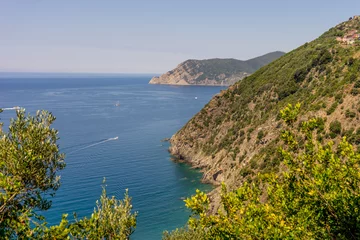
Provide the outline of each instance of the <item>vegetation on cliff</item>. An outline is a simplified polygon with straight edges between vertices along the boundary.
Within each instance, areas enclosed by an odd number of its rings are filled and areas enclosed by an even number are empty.
[[[244,61],[235,59],[222,59],[192,60],[188,60],[180,64],[174,69],[158,77],[154,77],[150,82],[152,84],[179,84],[183,85],[187,84],[200,85],[230,85],[252,73],[259,69],[261,67],[284,55],[284,53],[279,51],[266,54],[262,56]]]
[[[228,193],[221,195],[220,186],[207,196],[210,203],[209,211],[214,214],[220,209],[225,217],[221,219],[222,215],[208,215],[195,209],[203,221],[202,225],[206,230],[209,226],[205,222],[211,219],[222,224],[229,220],[227,211],[234,211],[235,215],[230,215],[246,225],[243,214],[237,215],[245,209],[249,221],[259,221],[257,227],[265,231],[261,222],[263,216],[256,209],[266,197],[262,191],[256,192],[258,188],[246,187],[258,184],[263,187],[270,182],[263,183],[259,176],[293,170],[278,150],[279,146],[285,148],[284,136],[293,140],[294,148],[289,157],[296,159],[298,153],[304,161],[308,156],[306,151],[302,156],[300,150],[306,149],[308,144],[316,145],[314,158],[307,160],[316,162],[314,171],[319,169],[324,162],[318,157],[325,152],[330,159],[336,159],[338,166],[344,167],[359,158],[355,153],[359,150],[360,140],[359,116],[360,110],[360,43],[358,38],[349,42],[341,41],[342,37],[360,31],[360,17],[355,17],[331,29],[312,42],[307,43],[257,71],[216,96],[178,132],[171,139],[171,153],[186,161],[195,167],[201,168],[204,173],[204,181],[216,184],[226,183]],[[335,218],[351,218],[355,223],[357,216],[337,212],[334,218],[320,218],[315,221],[311,213],[324,214],[323,207],[318,204],[313,210],[303,209],[309,213],[309,224],[317,225],[322,220],[318,230],[313,229],[308,225],[301,230],[305,237],[308,230],[310,234],[320,233],[327,238],[346,238],[359,231],[353,229],[345,233],[345,229],[339,236],[332,224],[340,224],[343,228],[348,222],[339,223]],[[280,110],[289,104],[295,104],[301,102],[302,108],[294,116],[300,117],[290,121],[294,129],[284,133]],[[337,189],[339,185],[348,185],[347,180],[342,177],[340,169],[333,169],[334,179],[328,177],[329,185],[323,184],[329,194],[336,193],[330,189]],[[316,124],[313,142],[309,142],[309,136],[302,137],[292,132],[310,120],[311,124]],[[280,224],[283,219],[285,225],[274,228],[282,234],[289,232],[300,235],[300,229],[292,228],[295,224],[289,227],[283,217],[289,217],[276,207],[280,218],[273,223]],[[299,180],[292,194],[307,194],[308,189],[314,189],[314,185],[308,187]],[[311,192],[317,198],[323,198],[328,202],[341,200],[327,196],[320,187],[321,192]],[[350,198],[354,200],[352,207],[345,205],[347,209],[356,212],[358,192],[352,192]],[[343,145],[349,147],[348,143],[355,147],[344,156],[337,155]],[[255,204],[254,213],[245,202],[260,201]],[[258,231],[260,238],[267,238],[264,232]],[[358,170],[355,165],[345,171]],[[244,190],[249,191],[250,196],[244,197]],[[306,184],[316,184],[308,179]],[[230,195],[238,200],[228,200]],[[301,203],[304,204],[309,200],[301,199]],[[255,193],[261,199],[252,198]],[[340,196],[342,202],[347,196]],[[267,210],[259,207],[259,211]],[[248,235],[253,239],[256,235]],[[305,174],[315,174],[313,171]],[[356,176],[350,176],[356,181]],[[188,204],[194,210],[194,205]],[[300,172],[305,170],[299,167]],[[346,136],[346,141],[342,140]]]
[[[352,31],[360,31],[360,18],[354,18],[331,29],[317,39],[294,50],[259,70],[217,95],[178,132],[171,139],[171,152],[196,167],[201,168],[204,172],[204,181],[218,184],[223,181],[233,189],[240,185],[245,181],[251,181],[259,172],[264,173],[276,172],[280,170],[281,162],[276,155],[276,145],[280,142],[281,127],[282,123],[279,116],[279,110],[290,103],[300,102],[302,106],[299,124],[310,116],[316,116],[323,124],[318,141],[325,142],[332,139],[338,145],[342,136],[346,136],[349,142],[356,145],[360,143],[359,115],[360,107],[359,89],[360,85],[360,45],[358,39],[352,44],[348,44],[338,41],[336,37],[345,35]]]
[[[225,185],[222,186],[221,197],[222,208],[215,216],[209,212],[209,196],[197,190],[196,195],[185,200],[186,204],[192,211],[193,215],[189,220],[189,229],[179,229],[171,233],[165,233],[164,239],[192,239],[188,236],[201,236],[200,239],[360,239],[360,219],[359,215],[360,199],[360,154],[355,152],[353,147],[344,137],[336,148],[332,140],[322,144],[317,137],[322,134],[323,122],[320,118],[313,117],[299,125],[295,125],[299,110],[300,104],[295,106],[289,105],[280,112],[281,117],[287,125],[281,132],[281,139],[277,150],[278,156],[282,163],[282,170],[280,174],[272,173],[258,175],[256,180],[251,183],[245,183],[239,188],[234,191],[228,191]]]

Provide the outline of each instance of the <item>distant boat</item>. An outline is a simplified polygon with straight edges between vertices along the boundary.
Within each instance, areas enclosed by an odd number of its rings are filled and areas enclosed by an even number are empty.
[[[197,100],[197,97],[195,97],[195,100]]]
[[[22,109],[18,106],[14,106],[16,107],[7,108],[3,108],[1,109],[5,111],[6,110],[18,110]]]
[[[120,102],[118,100],[115,104],[116,107],[119,107],[120,106]]]

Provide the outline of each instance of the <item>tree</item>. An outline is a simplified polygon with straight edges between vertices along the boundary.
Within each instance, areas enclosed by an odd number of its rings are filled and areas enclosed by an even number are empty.
[[[290,105],[281,111],[281,116],[287,125],[281,135],[282,143],[279,147],[279,153],[284,169],[281,173],[259,175],[256,181],[245,183],[235,191],[228,191],[225,185],[222,186],[221,202],[223,208],[216,215],[209,213],[209,199],[206,194],[197,191],[196,195],[185,200],[187,207],[191,209],[193,214],[189,221],[189,228],[197,230],[202,230],[207,239],[360,239],[360,154],[356,153],[344,137],[337,147],[332,141],[322,144],[316,140],[316,130],[324,124],[319,118],[312,118],[302,123],[300,128],[296,130],[294,123],[300,108]]]
[[[34,117],[25,114],[24,109],[16,112],[17,118],[10,123],[9,132],[5,133],[1,129],[0,136],[0,234],[7,237],[29,235],[31,232],[29,220],[32,218],[42,219],[34,210],[46,210],[51,207],[51,202],[45,197],[49,195],[53,196],[60,185],[60,178],[56,173],[65,167],[64,154],[60,153],[56,142],[58,138],[58,132],[50,127],[55,120],[55,118],[52,114],[45,111],[38,111]]]
[[[132,213],[131,199],[128,194],[128,190],[125,191],[124,200],[117,200],[114,196],[110,198],[107,197],[105,188],[103,185],[103,191],[100,200],[95,203],[97,207],[89,219],[85,217],[85,218],[78,221],[70,226],[71,231],[71,235],[79,238],[94,239],[127,239],[134,232],[136,225],[136,219],[137,213]]]
[[[48,227],[44,218],[38,212],[51,208],[51,201],[47,198],[54,196],[56,191],[60,186],[60,176],[56,174],[65,167],[64,159],[65,155],[59,152],[59,148],[57,144],[58,136],[58,131],[50,127],[56,118],[48,111],[38,111],[35,116],[26,115],[25,110],[16,111],[16,119],[11,120],[8,132],[4,132],[0,126],[0,239],[7,239],[17,238],[24,239],[56,239],[81,238],[99,239],[103,238],[110,239],[127,239],[133,232],[136,226],[136,213],[132,213],[131,199],[126,191],[124,200],[120,201],[113,197],[107,198],[105,187],[95,210],[91,217],[78,220],[70,224],[65,213],[59,225]]]
[[[132,213],[131,199],[128,194],[128,190],[126,190],[123,200],[117,200],[114,196],[110,198],[107,197],[105,186],[103,186],[102,194],[99,201],[96,202],[96,207],[90,218],[85,218],[78,220],[75,215],[75,222],[70,224],[67,218],[68,214],[64,214],[59,225],[48,227],[44,224],[37,227],[36,238],[41,239],[65,239],[69,238],[74,239],[129,239],[129,237],[134,231],[136,227],[136,221],[137,213]]]

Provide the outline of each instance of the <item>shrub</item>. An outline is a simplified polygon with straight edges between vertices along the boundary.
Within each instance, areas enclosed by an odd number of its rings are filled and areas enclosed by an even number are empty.
[[[336,120],[330,123],[330,134],[333,134],[333,136],[340,135],[341,133],[342,128],[341,127],[341,123],[338,121]]]
[[[339,103],[340,105],[343,101],[343,94],[341,93],[339,93],[335,95],[335,101]]]
[[[297,70],[296,70],[294,74],[294,78],[295,82],[299,83],[300,82],[304,81],[310,69],[311,68],[305,67],[302,68]]]
[[[360,88],[360,80],[357,80],[354,85],[354,88]]]
[[[278,99],[281,100],[297,92],[298,88],[298,86],[294,83],[287,83],[289,84],[285,84],[279,89],[278,94]]]
[[[345,113],[346,118],[352,118],[356,117],[356,113],[351,111],[348,109],[347,109]]]
[[[348,60],[347,65],[352,66],[354,62],[354,58],[352,57],[351,56]]]
[[[166,231],[163,234],[162,240],[206,240],[206,233],[203,229],[199,228],[195,229],[190,229],[186,227],[187,228],[180,228],[170,232]]]
[[[240,174],[243,178],[247,177],[247,176],[252,174],[252,170],[246,167],[245,167],[240,170]]]
[[[265,136],[265,134],[263,130],[260,130],[257,135],[257,139],[260,140]]]
[[[327,111],[327,113],[326,111],[327,115],[329,115],[333,113],[336,109],[338,105],[338,103],[336,102],[334,102]]]
[[[359,90],[358,88],[352,88],[351,92],[350,93],[354,96],[358,95],[360,91]]]
[[[352,73],[348,76],[348,78],[350,82],[354,82],[356,80],[357,76],[356,74]]]

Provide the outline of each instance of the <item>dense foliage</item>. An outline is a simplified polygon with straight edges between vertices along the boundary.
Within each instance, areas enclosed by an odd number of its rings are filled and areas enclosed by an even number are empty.
[[[30,116],[26,116],[24,111],[17,111],[17,118],[11,121],[8,133],[0,131],[0,230],[0,234],[9,237],[14,235],[23,236],[30,234],[31,230],[29,220],[30,217],[38,217],[34,210],[46,210],[50,208],[52,202],[47,200],[46,195],[53,195],[60,185],[60,179],[57,175],[57,171],[65,168],[64,155],[59,153],[58,145],[56,145],[57,135],[57,131],[49,127],[55,119],[53,115],[44,111],[38,112],[35,117]]]
[[[75,222],[70,223],[67,218],[67,214],[64,214],[62,219],[59,225],[48,227],[44,224],[37,227],[35,237],[39,239],[115,239],[128,239],[130,235],[134,232],[136,225],[136,219],[137,213],[132,213],[131,199],[128,195],[127,189],[124,196],[124,200],[117,200],[114,196],[108,199],[105,188],[103,185],[103,191],[99,201],[96,202],[96,207],[90,218],[79,219],[75,218]]]
[[[59,133],[50,126],[56,120],[52,114],[45,111],[38,111],[35,116],[26,115],[24,110],[18,110],[16,119],[11,120],[8,133],[2,130],[3,123],[0,123],[0,239],[66,239],[70,238],[81,239],[127,239],[133,232],[136,226],[136,213],[131,212],[132,208],[131,201],[126,190],[124,201],[120,201],[106,196],[105,187],[95,210],[90,218],[77,219],[71,224],[67,219],[65,214],[59,225],[48,227],[44,218],[40,215],[42,210],[47,210],[52,206],[49,197],[54,196],[56,191],[60,186],[60,177],[57,173],[65,167],[64,154],[60,153],[57,143]]]
[[[209,197],[204,193],[197,191],[196,195],[186,200],[186,206],[192,210],[193,215],[189,221],[189,225],[193,232],[201,231],[205,239],[360,239],[360,154],[355,152],[352,145],[347,142],[346,136],[336,148],[332,141],[323,144],[316,140],[317,131],[323,124],[319,118],[313,118],[303,122],[299,128],[294,126],[299,110],[299,105],[294,106],[288,105],[280,114],[287,126],[282,132],[281,136],[282,140],[278,147],[279,156],[284,165],[281,174],[260,174],[255,182],[244,184],[234,191],[228,191],[224,184],[222,188],[221,201],[223,209],[216,214],[209,213]],[[174,232],[173,238],[168,234],[163,237],[167,239],[191,239],[178,237],[179,232],[187,232],[184,235],[193,233],[183,229]]]

